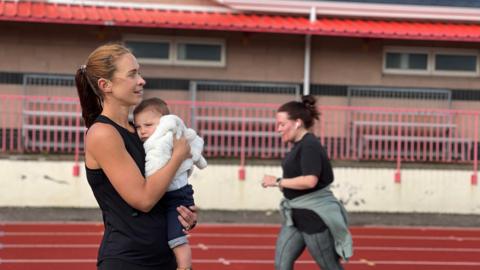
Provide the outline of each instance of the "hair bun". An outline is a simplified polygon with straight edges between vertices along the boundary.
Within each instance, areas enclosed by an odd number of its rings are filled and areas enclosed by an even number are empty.
[[[316,100],[314,96],[310,95],[304,95],[306,96],[302,96],[302,103],[308,108],[310,108],[315,107],[316,103]]]

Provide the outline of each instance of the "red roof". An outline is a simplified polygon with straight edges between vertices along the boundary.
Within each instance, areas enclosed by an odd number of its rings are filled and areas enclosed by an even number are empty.
[[[300,17],[285,15],[208,12],[177,11],[153,9],[125,8],[106,6],[94,6],[71,4],[61,4],[27,1],[17,2],[7,1],[0,1],[0,21],[34,22],[39,23],[74,24],[140,27],[236,31],[275,33],[306,34],[333,36],[362,37],[399,39],[420,40],[438,40],[480,42],[480,24],[440,22],[432,22],[356,19],[320,18],[312,24],[306,17]]]

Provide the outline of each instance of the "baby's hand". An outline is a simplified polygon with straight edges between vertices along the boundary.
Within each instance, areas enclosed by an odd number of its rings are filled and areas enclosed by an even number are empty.
[[[172,157],[173,155],[177,155],[183,160],[184,160],[191,157],[190,150],[190,146],[185,138],[186,137],[182,137],[178,139],[177,140],[174,136],[173,141],[173,150]]]

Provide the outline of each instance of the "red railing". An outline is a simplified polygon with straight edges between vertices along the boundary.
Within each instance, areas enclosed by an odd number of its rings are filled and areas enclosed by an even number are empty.
[[[315,126],[313,130],[327,150],[329,157],[334,160],[352,160],[391,161],[397,163],[396,180],[400,181],[400,167],[402,162],[473,163],[472,183],[476,183],[478,148],[478,119],[480,112],[476,111],[366,107],[334,106],[320,106],[321,118]],[[241,173],[247,158],[281,158],[288,150],[288,146],[281,142],[275,127],[275,111],[279,104],[258,103],[204,102],[182,101],[168,101],[171,111],[181,117],[187,125],[194,128],[205,140],[204,155],[210,157],[240,158]],[[60,153],[75,154],[75,159],[78,163],[79,154],[83,152],[83,136],[85,130],[81,119],[80,108],[77,98],[34,96],[0,95],[0,153]]]

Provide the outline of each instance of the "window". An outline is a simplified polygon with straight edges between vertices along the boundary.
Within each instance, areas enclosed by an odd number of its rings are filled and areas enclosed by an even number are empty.
[[[150,64],[168,64],[172,62],[171,53],[172,55],[171,41],[166,39],[160,40],[155,40],[144,38],[135,38],[137,39],[128,40],[124,41],[126,47],[128,47],[138,59],[139,63]]]
[[[412,53],[393,53],[388,52],[386,58],[386,68],[389,69],[412,70],[427,70],[428,58],[428,54]]]
[[[221,60],[221,46],[217,45],[199,44],[194,44],[182,43],[178,44],[177,51],[178,52],[177,57],[178,60],[195,61],[217,61],[217,62]]]
[[[383,72],[389,74],[416,74],[425,75],[429,73],[429,52],[427,49],[415,48],[388,47],[384,51],[384,57]]]
[[[175,63],[178,65],[183,65],[216,66],[221,67],[225,66],[225,48],[224,41],[220,40],[210,39],[200,39],[184,38],[182,39],[177,39],[176,44],[176,48],[175,52],[176,54]]]
[[[169,52],[170,44],[166,42],[126,42],[126,46],[131,49],[134,54],[135,54],[137,58],[147,58],[167,60],[169,59]]]
[[[444,54],[435,54],[435,71],[439,71],[466,72],[477,72],[477,55],[462,55]]]
[[[476,76],[479,74],[478,61],[478,51],[474,50],[466,50],[439,48],[426,48],[404,47],[388,47],[384,49],[383,72],[387,74],[407,74],[430,75],[472,76]]]
[[[225,57],[225,43],[223,40],[215,39],[176,37],[164,37],[160,38],[148,37],[128,36],[124,41],[126,46],[131,49],[138,59],[139,63],[154,64],[182,65],[197,66],[203,66],[224,67],[226,62]]]

